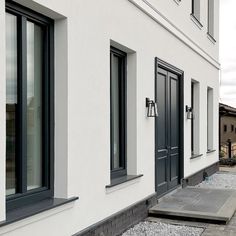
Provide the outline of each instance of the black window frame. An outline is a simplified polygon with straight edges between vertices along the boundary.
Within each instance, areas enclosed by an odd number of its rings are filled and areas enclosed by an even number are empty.
[[[234,130],[234,126],[235,125],[231,124],[231,132],[235,131]]]
[[[195,138],[194,125],[194,118],[192,118],[191,121],[191,154],[192,156],[195,155],[194,151],[195,153],[194,144],[195,140],[194,136]],[[195,84],[192,80],[191,83],[191,106],[193,114],[194,114],[195,110],[194,112],[194,96]]]
[[[16,146],[16,153],[17,157],[16,168],[16,173],[17,183],[16,187],[17,193],[12,195],[6,196],[6,209],[9,210],[40,201],[49,198],[53,197],[54,193],[54,20],[25,7],[11,1],[6,1],[6,12],[11,14],[17,16],[17,72],[17,94],[18,98],[17,117],[16,127],[18,128]],[[27,55],[26,26],[27,20],[38,25],[43,28],[43,66],[42,97],[42,115],[42,156],[43,160],[42,183],[43,187],[27,191],[27,155],[26,142],[27,102],[27,73]]]
[[[121,177],[127,175],[127,152],[126,154],[127,146],[127,110],[127,58],[127,54],[124,52],[116,48],[111,46],[110,49],[110,112],[110,149],[110,161],[111,179]],[[120,61],[119,70],[119,87],[118,91],[120,100],[119,101],[119,136],[120,148],[119,148],[121,168],[116,169],[113,168],[114,159],[113,152],[113,136],[112,121],[113,117],[112,110],[112,84],[111,86],[112,80],[112,57],[114,56],[118,57]]]

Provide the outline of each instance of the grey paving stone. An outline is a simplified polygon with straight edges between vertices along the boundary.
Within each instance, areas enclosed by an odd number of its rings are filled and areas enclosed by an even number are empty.
[[[155,206],[150,209],[149,212],[154,215],[166,215],[170,216],[195,218],[197,219],[218,221],[227,223],[231,219],[234,214],[236,207],[236,191],[227,189],[210,189],[202,188],[188,187],[184,189],[180,189],[174,193],[163,197],[161,201]]]

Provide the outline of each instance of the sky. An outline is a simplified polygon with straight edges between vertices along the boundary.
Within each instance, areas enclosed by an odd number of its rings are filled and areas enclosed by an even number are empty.
[[[224,103],[231,106],[236,107],[236,0],[220,0],[220,58],[221,68],[220,91],[220,102]]]

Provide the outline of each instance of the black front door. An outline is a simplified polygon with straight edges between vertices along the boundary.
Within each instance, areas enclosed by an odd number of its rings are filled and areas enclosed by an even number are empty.
[[[162,67],[156,62],[156,71],[155,86],[156,100],[158,108],[158,117],[155,118],[155,151],[156,191],[159,196],[176,187],[180,182],[180,78],[178,74],[164,67]]]

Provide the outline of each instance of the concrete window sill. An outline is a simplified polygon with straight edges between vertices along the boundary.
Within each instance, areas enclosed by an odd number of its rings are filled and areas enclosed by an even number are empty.
[[[217,150],[207,150],[206,154],[207,152],[207,154],[215,152]]]
[[[191,159],[195,159],[200,157],[204,155],[202,154],[194,154],[189,158]]]
[[[41,213],[58,207],[75,201],[78,200],[78,197],[73,197],[68,199],[56,198],[49,198],[39,202],[14,209],[6,212],[6,220],[2,222],[0,222],[0,227],[5,226],[10,224],[24,219],[35,215]]]
[[[142,175],[127,175],[117,178],[111,179],[111,183],[110,185],[106,185],[106,188],[111,188],[113,187],[129,181],[142,177],[144,175],[140,174]]]

